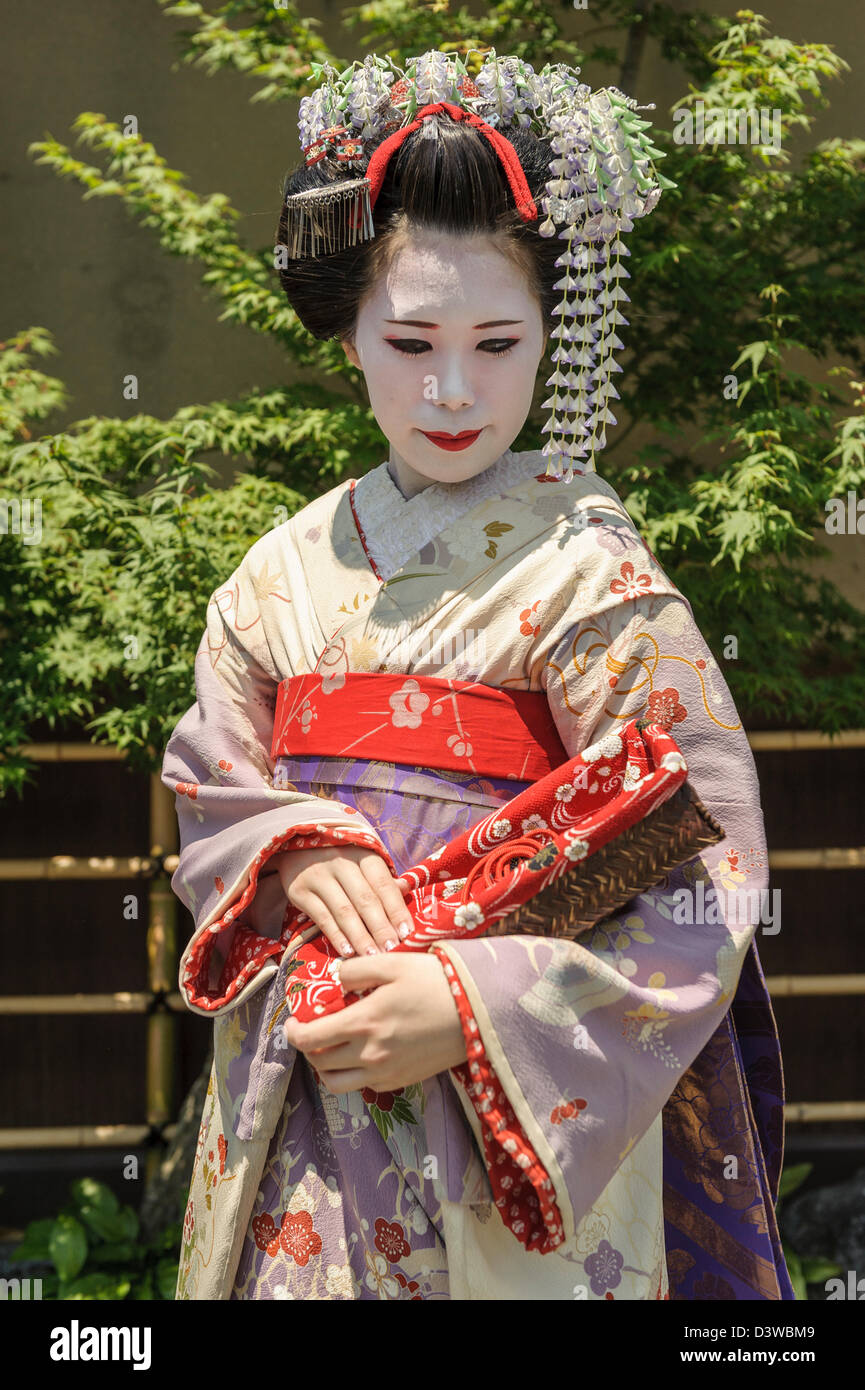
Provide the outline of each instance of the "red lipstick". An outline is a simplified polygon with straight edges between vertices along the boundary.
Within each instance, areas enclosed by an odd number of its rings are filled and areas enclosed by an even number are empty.
[[[481,430],[465,431],[455,435],[444,433],[432,433],[421,431],[430,441],[439,447],[451,451],[461,450],[470,446],[479,436]]]

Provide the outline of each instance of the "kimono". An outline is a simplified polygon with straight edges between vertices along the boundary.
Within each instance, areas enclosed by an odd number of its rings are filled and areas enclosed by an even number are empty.
[[[335,488],[262,537],[211,600],[195,666],[197,701],[177,724],[166,749],[162,779],[176,793],[182,852],[171,885],[196,922],[178,974],[187,1006],[214,1021],[214,1056],[187,1205],[177,1289],[178,1299],[793,1299],[774,1214],[783,1148],[783,1084],[777,1034],[755,944],[768,896],[767,850],[753,758],[726,683],[683,598],[647,548],[613,488],[594,474],[549,480],[541,451],[507,452],[480,476],[404,498],[386,463]],[[576,941],[518,934],[450,940],[433,948],[449,980],[471,1063],[393,1092],[330,1093],[311,1064],[281,1034],[291,957],[286,897],[270,858],[308,843],[379,846],[399,876],[533,783],[531,760],[503,752],[500,769],[473,761],[474,704],[459,695],[472,686],[542,693],[566,757],[583,754],[602,780],[626,723],[644,715],[668,730],[687,761],[689,782],[726,837]],[[327,702],[358,671],[406,677],[388,701],[359,701],[354,736],[334,733]],[[424,692],[429,676],[454,683],[448,760],[435,759],[435,705]],[[274,728],[279,684],[309,674],[314,681],[276,741]],[[406,756],[405,727],[417,731],[416,756]],[[382,758],[389,726],[400,758]],[[492,1196],[512,1181],[514,1203]]]

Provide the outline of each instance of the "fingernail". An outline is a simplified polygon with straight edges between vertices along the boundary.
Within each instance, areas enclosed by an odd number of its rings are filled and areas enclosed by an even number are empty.
[[[340,954],[345,957],[350,956],[354,954],[354,949],[349,943],[340,948]]]
[[[377,946],[370,946],[366,952],[368,955],[377,954],[379,953]]]
[[[398,943],[395,939],[388,939],[385,943],[385,951],[392,951],[397,947]]]
[[[398,935],[403,941],[410,933],[411,928],[408,923],[404,922],[398,926]]]

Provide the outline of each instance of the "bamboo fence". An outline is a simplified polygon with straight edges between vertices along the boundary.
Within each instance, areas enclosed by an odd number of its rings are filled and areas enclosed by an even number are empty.
[[[0,1150],[51,1150],[107,1147],[146,1148],[148,1176],[158,1164],[161,1150],[173,1133],[176,1014],[185,1008],[176,987],[177,952],[176,931],[177,900],[168,883],[177,865],[177,826],[173,799],[156,774],[150,774],[149,849],[147,856],[122,858],[62,856],[0,860],[0,881],[142,879],[148,886],[146,946],[149,988],[144,992],[0,997],[0,1016],[144,1014],[146,1021],[146,1124],[114,1124],[29,1128],[0,1128]],[[766,981],[771,997],[828,997],[865,995],[865,974],[769,975]],[[754,732],[748,738],[753,751],[865,748],[865,728],[830,736],[813,731]],[[769,851],[769,869],[865,869],[864,846],[851,848],[817,848]],[[865,1120],[865,1100],[786,1102],[785,1123],[800,1124]],[[101,745],[61,743],[31,744],[19,750],[37,762],[123,760],[124,751]]]

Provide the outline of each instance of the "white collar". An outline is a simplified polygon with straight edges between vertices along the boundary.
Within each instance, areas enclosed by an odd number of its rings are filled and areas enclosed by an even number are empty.
[[[357,481],[353,491],[353,500],[368,549],[384,581],[389,579],[431,540],[460,516],[488,497],[505,492],[513,484],[543,470],[547,461],[540,450],[515,453],[508,449],[495,463],[478,475],[457,483],[434,483],[407,499],[390,474],[386,460]]]

